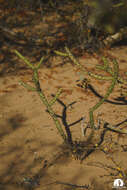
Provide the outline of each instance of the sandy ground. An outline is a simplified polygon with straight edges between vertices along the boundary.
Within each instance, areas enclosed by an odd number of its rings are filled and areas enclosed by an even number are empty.
[[[107,151],[108,155],[99,149],[99,148],[86,158],[81,165],[80,160],[76,160],[71,154],[67,154],[64,147],[61,146],[63,142],[50,115],[46,111],[46,109],[36,92],[29,91],[19,84],[19,79],[32,85],[32,70],[26,68],[22,69],[17,72],[11,72],[0,78],[0,161],[0,190],[22,190],[26,189],[45,190],[60,190],[87,189],[87,188],[72,186],[75,184],[81,186],[89,185],[91,189],[100,190],[105,189],[112,189],[114,179],[121,178],[120,173],[111,169],[107,170],[103,167],[107,165],[115,168],[122,167],[125,174],[127,170],[126,161],[127,163],[127,153],[125,148],[127,145],[127,140],[126,135],[120,135],[112,131],[108,131],[102,144],[102,149]],[[88,113],[89,109],[97,103],[100,99],[89,89],[84,90],[76,85],[79,78],[79,76],[75,66],[69,62],[67,62],[61,66],[62,60],[60,57],[56,57],[53,61],[52,68],[40,67],[39,72],[40,84],[48,100],[52,99],[51,94],[55,94],[60,87],[63,87],[63,92],[59,98],[66,106],[75,101],[77,102],[72,107],[67,110],[67,121],[69,124],[85,116],[87,121],[89,121],[89,117]],[[94,112],[94,118],[96,124],[98,111],[101,115],[101,118],[114,125],[126,120],[127,106],[127,99],[125,98],[125,105],[118,105],[105,102],[98,110]],[[125,71],[127,71],[127,46],[121,46],[123,47],[114,48],[107,53],[116,57],[119,64],[120,76],[125,77]],[[94,58],[86,54],[78,60],[80,63],[91,72],[95,72],[95,67],[98,62],[98,58]],[[99,81],[95,79],[91,79],[91,84],[98,93],[103,96],[110,85],[110,81]],[[81,122],[76,123],[78,124],[72,126],[71,130],[74,140],[78,139],[83,141],[87,137],[83,137],[81,130]],[[115,102],[121,102],[113,99],[120,97],[120,90],[118,86],[116,86],[109,99]],[[57,102],[52,106],[55,113],[62,116],[63,106]],[[109,154],[116,162],[116,163],[121,165],[117,166],[110,159]],[[99,136],[99,130],[95,138],[95,143]],[[18,67],[23,64],[22,61],[19,61]],[[111,176],[112,172],[116,172],[116,176]],[[96,166],[97,162],[101,163],[99,167]],[[124,128],[126,128],[126,124],[123,124]],[[59,183],[52,183],[57,181]],[[60,184],[62,183],[69,183],[67,184]]]

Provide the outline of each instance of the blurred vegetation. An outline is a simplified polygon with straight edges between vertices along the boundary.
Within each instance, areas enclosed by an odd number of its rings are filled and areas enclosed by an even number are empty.
[[[81,17],[80,18],[77,28],[78,26],[78,29],[80,24],[80,29],[82,28],[83,31],[84,29],[84,34],[86,35],[88,28],[93,29],[93,28],[97,31],[106,32],[104,33],[112,34],[116,32],[122,27],[126,26],[127,24],[127,1],[125,0],[74,0],[21,0],[9,0],[7,1],[3,1],[3,3],[7,5],[5,6],[9,8],[14,8],[17,10],[23,9],[36,10],[37,8],[41,8],[43,12],[46,6],[55,10],[55,11],[59,11],[58,10],[59,5],[63,5],[71,3],[72,7],[72,12]],[[81,39],[80,39],[82,42],[82,36]],[[79,31],[81,34],[81,30]],[[87,25],[86,24],[87,21]],[[87,26],[87,30],[86,29]]]
[[[47,8],[52,8],[57,11],[59,5],[65,4],[72,3],[72,9],[81,16],[79,17],[84,20],[84,16],[85,14],[85,19],[88,21],[88,27],[93,28],[95,28],[106,32],[111,34],[114,33],[127,24],[127,0],[78,0],[5,0],[0,0],[0,7],[4,6],[6,8],[13,8],[17,10],[24,9],[32,10],[36,10],[38,8],[44,9],[45,6],[49,7]],[[86,15],[89,17],[86,19]],[[82,24],[81,22],[79,23]]]
[[[103,0],[101,1],[97,0],[93,0],[89,3],[91,7],[91,12],[89,16],[89,18],[88,25],[91,27],[99,28],[104,31],[110,34],[112,34],[118,31],[119,31],[119,29],[127,25],[127,1],[125,0]]]
[[[12,28],[23,25],[26,26],[30,25],[34,20],[34,24],[38,24],[39,19],[43,21],[43,18],[49,16],[48,12],[56,13],[57,18],[53,19],[51,23],[46,22],[48,25],[52,25],[52,29],[50,31],[46,31],[45,36],[49,36],[54,38],[59,39],[57,33],[62,33],[64,40],[59,43],[58,40],[54,42],[50,40],[50,44],[47,44],[47,40],[45,47],[48,46],[51,50],[57,49],[66,45],[70,48],[74,47],[84,51],[95,51],[98,49],[102,48],[104,44],[103,41],[107,36],[115,33],[119,31],[123,27],[127,26],[127,0],[35,0],[0,0],[0,9],[4,8],[8,14],[2,18],[2,25]],[[55,34],[51,32],[57,27],[56,21],[58,24],[62,23],[64,27],[58,28]],[[35,35],[35,38],[42,39],[44,39],[44,35],[40,36]],[[16,14],[20,12],[20,17],[18,21],[18,14]],[[26,18],[29,19],[29,23],[25,21]],[[30,11],[34,11],[34,14],[31,14]],[[35,33],[32,29],[30,33]],[[38,19],[36,17],[38,13]],[[9,21],[8,17],[11,17]],[[41,32],[43,33],[43,27]],[[15,25],[13,24],[15,21]],[[59,46],[58,48],[55,46]]]

